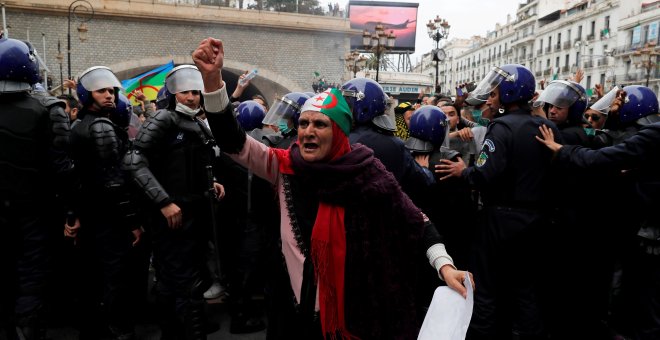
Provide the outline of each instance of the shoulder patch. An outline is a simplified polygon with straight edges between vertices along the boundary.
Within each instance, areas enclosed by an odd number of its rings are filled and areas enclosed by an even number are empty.
[[[485,139],[483,145],[488,147],[489,152],[491,152],[491,153],[495,151],[495,146],[493,141],[489,139]]]
[[[479,156],[475,164],[477,167],[481,167],[486,164],[487,158],[488,160],[488,156],[483,150],[479,155]]]

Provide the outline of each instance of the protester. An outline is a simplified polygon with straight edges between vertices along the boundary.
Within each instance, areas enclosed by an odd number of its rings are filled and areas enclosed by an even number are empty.
[[[228,109],[229,101],[220,71],[223,65],[224,53],[222,42],[208,37],[193,53],[193,59],[203,75],[205,92],[204,98],[210,124],[224,152],[233,154],[233,158],[277,186],[281,210],[281,231],[283,265],[278,287],[270,298],[275,299],[280,311],[279,320],[269,320],[269,337],[287,339],[316,339],[342,336],[411,338],[417,335],[419,325],[413,302],[415,265],[424,249],[436,269],[450,286],[465,296],[466,290],[462,283],[465,273],[454,268],[434,228],[400,190],[394,179],[374,157],[370,150],[359,145],[349,146],[348,139],[352,118],[349,108],[338,90],[332,89],[308,100],[303,107],[299,121],[298,142],[286,150],[270,148],[246,135]]]

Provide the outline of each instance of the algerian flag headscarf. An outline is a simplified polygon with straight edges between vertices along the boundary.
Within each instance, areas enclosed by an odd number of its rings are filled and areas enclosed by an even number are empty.
[[[352,123],[352,114],[348,105],[340,91],[331,87],[325,91],[310,98],[304,103],[301,109],[301,113],[307,111],[315,111],[320,112],[326,115],[339,126],[346,136],[349,136]]]

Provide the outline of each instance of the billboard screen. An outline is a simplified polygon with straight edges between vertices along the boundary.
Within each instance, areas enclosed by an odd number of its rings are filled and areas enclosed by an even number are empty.
[[[379,2],[377,1],[349,1],[349,17],[351,29],[368,30],[373,34],[375,31],[375,26],[380,23],[384,26],[386,33],[393,32],[396,37],[394,51],[410,51],[414,52],[415,48],[416,23],[417,17],[418,3]],[[362,35],[351,37],[351,49],[355,49],[359,51],[364,51]]]

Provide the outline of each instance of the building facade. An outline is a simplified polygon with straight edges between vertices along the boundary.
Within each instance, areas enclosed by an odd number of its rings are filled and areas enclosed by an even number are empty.
[[[585,73],[581,83],[592,96],[595,84],[603,84],[606,90],[616,85],[646,84],[657,93],[660,83],[660,73],[657,69],[657,57],[652,57],[650,62],[643,64],[635,62],[635,52],[644,47],[653,52],[660,51],[656,47],[659,39],[658,28],[660,20],[660,0],[643,4],[641,0],[593,0],[579,1],[529,0],[519,6],[514,19],[509,19],[506,24],[499,24],[483,38],[475,37],[467,39],[469,47],[462,50],[461,39],[455,39],[446,44],[447,60],[441,66],[440,84],[444,91],[450,88],[453,95],[456,85],[468,82],[479,82],[492,67],[512,63],[522,64],[532,70],[537,82],[573,78],[578,68]],[[419,65],[415,68],[415,72],[427,74],[433,72],[430,54],[426,54]]]

